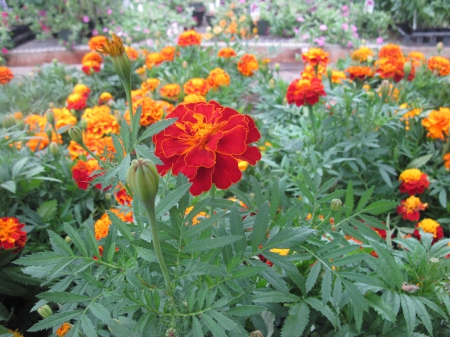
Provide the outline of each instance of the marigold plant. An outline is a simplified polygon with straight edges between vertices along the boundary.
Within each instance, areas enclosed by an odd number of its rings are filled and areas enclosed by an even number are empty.
[[[212,70],[211,70],[209,75],[206,80],[207,80],[209,86],[215,90],[222,86],[229,86],[230,82],[230,75],[221,68],[216,68]]]
[[[326,66],[329,62],[329,53],[324,52],[324,50],[320,48],[310,48],[308,51],[302,54],[302,58],[303,62],[309,64],[314,67],[320,64]]]
[[[401,182],[399,189],[400,189],[400,193],[406,193],[411,196],[415,194],[422,194],[429,185],[430,184],[427,175],[418,169],[414,168],[404,170],[400,175],[399,179]]]
[[[162,54],[161,54],[158,52],[152,52],[147,55],[146,58],[145,64],[148,69],[150,69],[154,66],[156,66],[164,62],[165,60],[165,59]]]
[[[439,110],[432,110],[427,117],[422,120],[422,125],[426,128],[428,132],[427,136],[433,139],[439,139],[444,140],[448,135],[450,124],[450,108],[441,107]]]
[[[397,208],[397,213],[402,216],[404,220],[414,221],[418,221],[420,218],[420,214],[419,212],[424,210],[428,207],[428,203],[422,203],[419,197],[413,195],[404,200],[402,200]]]
[[[259,67],[258,62],[254,54],[244,54],[240,59],[238,63],[237,62],[237,67],[241,74],[245,76],[251,76],[257,71]]]
[[[73,89],[73,93],[79,94],[82,96],[87,98],[89,95],[91,91],[91,89],[87,86],[85,84],[79,83],[80,84],[76,84]]]
[[[357,79],[363,81],[369,77],[373,77],[374,73],[371,67],[365,66],[350,66],[345,70],[349,75],[351,80],[353,80]]]
[[[421,236],[419,230],[420,229],[422,229],[424,233],[429,233],[433,235],[433,244],[441,239],[442,239],[444,234],[441,225],[436,221],[432,219],[428,218],[424,219],[416,225],[416,229],[414,230],[413,235],[419,240],[421,240]]]
[[[162,119],[164,112],[163,106],[151,98],[145,97],[133,103],[133,110],[135,114],[139,106],[143,107],[142,108],[141,112],[140,125],[144,126],[148,126]],[[127,111],[124,116],[125,119],[129,124],[130,120],[129,112]]]
[[[167,84],[163,86],[160,90],[160,95],[167,98],[172,99],[176,99],[180,93],[181,92],[181,88],[180,85],[173,83],[171,84]]]
[[[141,83],[141,89],[144,91],[149,91],[153,92],[160,84],[160,80],[156,78],[150,78],[145,81]]]
[[[86,97],[85,97],[80,94],[76,93],[73,93],[69,95],[66,101],[67,107],[68,109],[81,110],[87,107],[87,101]]]
[[[96,171],[102,170],[96,159],[89,159],[86,161],[80,160],[73,166],[71,170],[72,174],[72,177],[75,181],[79,189],[87,190],[89,188],[90,182],[96,177],[92,174]],[[94,187],[101,189],[101,185],[98,184]]]
[[[107,92],[102,92],[99,97],[98,104],[103,105],[101,104],[107,103],[114,99],[111,93]]]
[[[189,103],[206,102],[206,98],[204,96],[197,94],[189,94],[184,97],[183,102],[184,103],[188,104]]]
[[[23,230],[22,230],[25,224],[21,223],[17,218],[13,217],[2,217],[0,220],[0,251],[5,250],[14,249],[14,252],[18,252],[24,247],[27,240],[27,233]]]
[[[182,47],[190,46],[195,45],[200,45],[202,39],[201,34],[200,34],[193,30],[189,30],[181,33],[178,38],[178,45]]]
[[[132,61],[136,60],[139,56],[139,52],[134,48],[129,46],[125,46],[125,51],[127,55],[130,60],[131,61]]]
[[[96,240],[100,240],[108,235],[109,228],[112,222],[111,221],[107,213],[104,213],[100,219],[95,222],[94,227],[94,232]],[[118,209],[114,208],[110,210],[110,211],[114,213],[117,217],[123,221],[128,223],[132,223],[133,221],[133,213],[131,212],[122,212]]]
[[[163,57],[165,61],[173,61],[175,56],[176,48],[172,46],[167,46],[163,48],[162,48],[160,52],[160,53]]]
[[[437,73],[440,76],[446,76],[450,75],[450,60],[444,57],[440,56],[434,56],[429,58],[427,65],[430,70]]]
[[[306,79],[302,78],[293,80],[287,89],[286,98],[289,104],[294,104],[298,106],[307,105],[314,105],[319,101],[319,97],[326,95],[323,84],[318,78]]]
[[[95,51],[99,48],[103,46],[107,40],[108,39],[104,36],[99,35],[91,38],[88,42],[88,47],[89,45],[90,50]]]
[[[210,88],[207,81],[205,79],[201,78],[192,78],[185,83],[183,87],[184,91],[187,95],[191,94],[195,94],[199,95],[204,96],[206,95]]]
[[[229,47],[225,47],[225,48],[220,49],[217,54],[218,57],[227,58],[235,57],[237,55],[235,50],[234,49]]]
[[[400,46],[395,44],[388,44],[382,47],[381,47],[379,52],[378,55],[379,58],[395,59],[404,58],[403,53]]]
[[[351,55],[351,58],[356,61],[362,62],[366,62],[367,61],[369,56],[371,57],[375,56],[374,51],[367,47],[363,46],[358,49],[353,51]]]

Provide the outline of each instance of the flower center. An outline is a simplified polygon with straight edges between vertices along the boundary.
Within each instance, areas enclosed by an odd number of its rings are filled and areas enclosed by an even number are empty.
[[[16,242],[14,241],[17,240],[13,237],[16,235],[12,235],[16,232],[16,224],[11,220],[7,220],[6,222],[2,221],[0,228],[0,241],[6,241],[10,243]]]

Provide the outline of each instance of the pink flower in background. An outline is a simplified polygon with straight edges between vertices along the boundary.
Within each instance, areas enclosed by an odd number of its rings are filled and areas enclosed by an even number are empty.
[[[303,34],[302,37],[303,40],[306,40],[310,38],[309,34]]]
[[[149,47],[153,45],[153,43],[152,39],[147,39],[146,42]]]
[[[103,32],[107,33],[108,32],[108,28],[104,27],[106,28],[103,28]]]
[[[352,41],[350,41],[347,43],[347,47],[349,48],[353,48],[354,45],[353,45]]]
[[[320,30],[322,31],[326,31],[327,30],[327,26],[325,24],[321,24],[319,27]]]
[[[88,23],[90,21],[89,17],[85,15],[84,17],[83,15],[83,22]]]
[[[299,31],[299,28],[294,28],[293,30],[296,35],[298,35]]]
[[[342,25],[342,29],[345,31],[347,31],[349,27],[347,23],[343,23]]]
[[[351,30],[355,33],[356,33],[358,29],[357,28],[355,25],[351,25]]]
[[[315,41],[318,45],[319,46],[321,47],[325,45],[325,39],[327,39],[323,36],[319,36],[321,37],[314,39],[314,43]]]
[[[304,18],[300,16],[300,17],[297,18],[297,21],[299,22],[303,22],[306,20]]]
[[[150,30],[148,28],[144,28],[143,31],[143,33],[148,34],[149,34]]]
[[[178,13],[181,13],[183,10],[184,9],[180,6],[177,6],[176,9]]]
[[[92,35],[95,36],[99,35],[99,34],[98,30],[94,29],[92,31]]]
[[[46,11],[40,11],[39,14],[41,16],[46,16]]]
[[[3,54],[8,54],[8,48],[7,50],[4,46],[1,50]]]
[[[241,4],[245,4],[246,0],[239,0]]]
[[[378,37],[376,40],[376,41],[378,44],[382,44],[384,40],[383,39],[382,37]]]
[[[3,18],[7,18],[8,17],[8,13],[6,12],[2,12],[1,14]]]
[[[346,12],[347,10],[348,12],[348,8],[349,9],[347,5],[345,5],[342,7],[342,11]]]
[[[109,15],[110,15],[114,12],[110,9],[107,9],[106,13]]]

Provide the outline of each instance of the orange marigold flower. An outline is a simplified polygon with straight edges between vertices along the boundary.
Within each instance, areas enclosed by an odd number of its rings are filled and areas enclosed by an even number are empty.
[[[112,137],[106,137],[98,138],[88,133],[83,136],[83,140],[88,149],[89,149],[98,156],[102,159],[108,158],[116,152],[113,142]],[[71,159],[74,160],[79,157],[83,155],[88,157],[89,155],[79,144],[72,140],[71,139],[68,149]]]
[[[334,70],[332,70],[332,83],[338,84],[342,84],[344,79],[345,80],[347,79],[347,75],[346,77],[345,72]]]
[[[190,46],[195,45],[200,45],[201,43],[201,34],[200,34],[193,30],[189,30],[181,33],[178,38],[178,45],[182,47]]]
[[[237,65],[238,70],[245,76],[251,76],[257,71],[259,67],[258,62],[254,54],[244,54],[240,59]]]
[[[138,90],[133,90],[131,91],[132,101],[134,102],[145,97],[145,91],[141,89],[136,89]]]
[[[324,65],[320,64],[316,67],[311,66],[313,65],[306,64],[302,73],[301,74],[301,78],[304,79],[308,79],[310,80],[314,78],[317,78],[321,80],[324,73],[325,75],[326,71],[326,67]],[[316,68],[317,70],[317,77],[316,74]]]
[[[441,76],[446,76],[450,74],[450,60],[444,57],[440,56],[434,56],[429,58],[427,65],[430,70],[434,72],[435,72]]]
[[[192,184],[190,191],[192,195],[198,195],[210,189],[213,183],[219,189],[226,189],[240,180],[242,174],[238,167],[238,160],[244,160],[253,166],[262,157],[258,148],[250,144],[260,139],[260,134],[253,120],[250,116],[242,114],[228,107],[224,107],[214,101],[207,103],[181,104],[170,114],[165,118],[178,118],[177,122],[154,136],[153,140],[155,144],[155,153],[164,164],[157,166],[158,172],[164,176],[170,169],[175,176],[182,172]]]
[[[400,174],[399,179],[401,181],[400,188],[400,193],[406,193],[410,196],[416,194],[422,194],[426,188],[428,188],[429,184],[428,177],[426,174],[415,168],[407,169]]]
[[[88,97],[91,91],[89,87],[83,84],[76,84],[73,89],[73,93],[76,93],[81,95],[84,97]]]
[[[230,78],[229,74],[224,71],[224,70],[220,68],[216,68],[212,70],[211,70],[209,75],[206,79],[210,87],[216,90],[221,86],[228,86],[230,82]]]
[[[29,130],[32,131],[44,131],[47,121],[46,117],[35,114],[30,114],[29,116],[28,114],[24,120],[25,124],[29,126]]]
[[[374,51],[367,47],[363,46],[358,49],[352,52],[351,57],[352,59],[356,61],[363,62],[367,61],[368,57],[370,56],[374,56]]]
[[[149,91],[153,92],[160,84],[160,80],[156,78],[151,78],[149,79],[148,79],[144,82],[141,83],[141,89],[144,91]]]
[[[133,110],[135,114],[138,107],[142,106],[140,122],[140,125],[144,126],[148,126],[155,123],[160,120],[161,120],[164,113],[164,110],[162,105],[150,98],[145,97],[133,103]],[[129,111],[127,111],[124,116],[125,120],[129,123],[130,122]]]
[[[399,94],[400,94],[399,90],[395,87],[394,86],[394,85],[390,83],[389,86],[389,97],[394,101],[398,101]],[[377,89],[377,90],[379,97],[382,97],[381,88],[381,84]]]
[[[135,70],[135,73],[139,75],[144,75],[147,69],[148,68],[144,65],[145,66],[140,67]]]
[[[46,132],[37,132],[26,142],[26,146],[32,151],[34,152],[37,150],[41,150],[48,146],[50,142],[48,136]],[[58,143],[62,144],[62,139],[61,135],[57,134],[53,131],[52,134],[52,142]]]
[[[82,116],[87,122],[87,127],[86,129],[88,133],[95,137],[100,138],[105,135],[113,133],[115,134],[119,133],[120,126],[115,117],[110,112],[110,108],[105,105],[101,106],[94,106],[96,107],[86,109]]]
[[[115,193],[115,198],[117,202],[121,205],[128,206],[130,206],[133,199],[127,192],[125,188],[124,188],[121,184],[119,188]]]
[[[59,108],[53,108],[52,110],[54,114],[55,120],[55,127],[57,130],[64,127],[75,126],[77,122],[77,118],[66,108],[57,109]]]
[[[448,153],[443,156],[444,163],[444,167],[445,165],[446,170],[450,170],[450,153]]]
[[[87,105],[87,98],[77,93],[73,93],[69,95],[66,101],[67,107],[69,109],[79,110],[84,109]]]
[[[417,197],[413,195],[412,195],[405,200],[401,200],[400,205],[397,207],[397,211],[399,215],[401,215],[404,220],[414,221],[418,221],[420,218],[420,213],[418,212],[425,210],[428,206],[427,202],[425,204],[421,202],[420,198]]]
[[[319,96],[325,96],[324,86],[320,80],[316,78],[309,79],[305,79],[295,79],[289,86],[287,90],[286,97],[289,104],[296,104],[297,106],[301,106],[306,104],[311,105],[316,104],[319,100]]]
[[[428,132],[427,137],[434,139],[439,139],[444,140],[445,136],[448,136],[448,132],[450,125],[450,108],[441,107],[439,110],[432,110],[428,116],[422,120],[422,125],[426,128]]]
[[[413,51],[409,53],[407,57],[411,62],[413,66],[420,67],[421,65],[426,63],[426,58],[424,54],[420,52],[414,51]]]
[[[169,114],[170,113],[175,109],[175,106],[172,104],[168,102],[161,100],[157,100],[158,103],[163,107],[165,114]]]
[[[363,81],[369,77],[373,77],[374,73],[371,67],[365,66],[349,66],[345,71],[350,74],[350,79],[353,80],[357,79]]]
[[[307,52],[302,54],[302,59],[304,63],[308,63],[312,66],[316,66],[320,64],[324,65],[328,64],[329,60],[328,56],[329,54],[330,53],[325,53],[323,49],[319,48],[310,48]]]
[[[26,225],[21,223],[17,218],[13,217],[4,217],[0,219],[0,251],[5,250],[14,249],[13,253],[14,252],[18,252],[24,247],[27,240],[27,233],[21,229]]]
[[[71,330],[72,326],[70,323],[66,322],[64,322],[56,331],[56,335],[59,337],[63,337]]]
[[[376,71],[380,76],[382,78],[390,78],[392,77],[395,82],[401,81],[404,77],[404,65],[406,61],[403,56],[396,59],[392,59],[384,58],[380,59],[376,62],[376,66],[377,70]],[[415,67],[411,67],[411,71],[409,75],[407,80],[410,81],[414,78],[415,74]]]
[[[164,62],[165,60],[162,54],[161,54],[157,52],[152,52],[147,55],[145,63],[147,68],[150,69],[154,66],[156,66]]]
[[[138,51],[134,48],[130,46],[125,46],[125,51],[127,55],[131,62],[137,59],[139,55]]]
[[[87,61],[82,64],[82,71],[87,75],[91,75],[93,71],[94,72],[100,72],[101,66],[101,64],[97,62],[93,61]]]
[[[87,161],[79,160],[71,169],[73,178],[77,184],[78,188],[85,190],[87,190],[91,181],[96,177],[96,175],[92,175],[94,171],[98,171],[102,169],[101,168],[98,163],[96,159],[88,159]],[[101,185],[97,183],[96,188],[101,189]]]
[[[387,44],[381,48],[378,55],[380,59],[383,58],[393,59],[404,58],[401,48],[399,45],[391,44]]]
[[[99,97],[98,104],[102,104],[107,103],[111,100],[113,100],[113,96],[108,92],[102,92]]]
[[[348,241],[353,241],[355,243],[360,245],[364,243],[363,242],[359,240],[354,237],[349,235],[345,235],[345,239]]]
[[[199,223],[200,223],[200,221],[209,217],[209,216],[206,212],[202,211],[193,217],[192,221],[192,225],[194,226]],[[195,206],[191,206],[187,208],[185,212],[185,216],[186,216],[191,212],[194,207]]]
[[[414,230],[413,235],[419,240],[421,240],[421,236],[419,230],[420,229],[422,229],[424,233],[429,233],[433,234],[433,243],[437,242],[438,241],[443,238],[443,230],[440,224],[436,221],[432,219],[427,218],[425,219],[424,219],[416,225],[416,229]]]
[[[176,99],[180,93],[181,92],[181,88],[179,84],[174,83],[172,84],[167,84],[163,86],[160,90],[160,95],[164,97],[166,97],[170,99]]]
[[[202,96],[206,95],[210,88],[209,87],[208,83],[205,79],[201,78],[192,78],[185,83],[183,87],[184,91],[187,95],[192,94],[202,95]]]
[[[96,52],[91,51],[84,55],[81,62],[83,64],[89,61],[95,62],[99,64],[103,63],[103,59],[101,55]]]
[[[236,53],[234,49],[229,47],[226,47],[219,50],[217,56],[219,57],[228,58],[235,57],[236,55]]]
[[[196,94],[189,94],[184,97],[183,102],[184,103],[188,104],[189,103],[206,102],[206,98],[204,96]]]
[[[8,68],[4,66],[0,66],[0,85],[4,85],[10,82],[14,77],[14,76],[11,70]]]
[[[99,35],[91,38],[88,43],[89,47],[92,51],[96,51],[97,49],[101,47],[106,43],[107,39],[105,36],[101,36]]]
[[[105,212],[100,219],[95,222],[94,227],[95,236],[96,240],[99,240],[103,238],[107,237],[110,225],[112,223],[107,213]],[[126,213],[121,211],[121,210],[113,208],[113,209],[109,210],[114,213],[118,218],[124,222],[128,223],[132,223],[133,221],[133,214],[131,211]]]
[[[160,53],[163,57],[165,61],[173,61],[175,56],[176,48],[172,46],[167,46],[163,48],[162,48],[160,52]]]

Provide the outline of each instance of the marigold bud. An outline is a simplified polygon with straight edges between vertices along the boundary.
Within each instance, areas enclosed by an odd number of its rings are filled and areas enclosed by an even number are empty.
[[[261,331],[257,330],[258,331],[251,332],[250,337],[264,337],[264,336]]]
[[[338,211],[341,207],[342,205],[342,201],[339,199],[333,199],[331,202],[331,208],[334,212]]]
[[[375,94],[371,91],[369,91],[368,93],[367,91],[367,96],[370,101],[371,101],[375,98]]]
[[[51,128],[47,128],[45,131],[50,143],[52,142],[52,138],[53,132]]]
[[[370,64],[372,64],[374,60],[373,57],[374,56],[369,55],[367,58],[367,62]]]
[[[111,193],[105,193],[105,200],[110,201],[112,198]]]
[[[361,41],[362,46],[365,46],[366,45],[366,41],[367,40],[363,39]]]
[[[67,235],[65,238],[65,240],[68,244],[69,243],[73,240],[70,238],[71,237]]]
[[[151,160],[147,159],[140,158],[132,161],[131,165],[128,170],[126,178],[127,182],[135,196],[136,196],[145,204],[154,204],[156,195],[157,195],[159,183],[159,176],[155,164]]]
[[[182,66],[185,70],[188,66],[188,65],[187,61],[183,61],[182,64]]]
[[[65,81],[68,83],[71,82],[72,78],[70,75],[66,75],[65,77]]]
[[[405,80],[407,80],[411,72],[411,67],[412,69],[411,61],[410,63],[409,61],[404,63],[404,76]]]
[[[47,110],[45,115],[48,122],[53,126],[55,125],[55,117],[54,113],[52,109],[49,109]]]
[[[383,101],[388,97],[390,90],[390,84],[388,80],[383,80],[380,87]]]
[[[80,121],[80,126],[82,129],[86,129],[88,125],[88,123],[86,119],[82,118]]]
[[[276,88],[275,87],[275,81],[272,77],[269,81],[269,87],[272,89]]]
[[[57,143],[53,142],[52,142],[49,147],[50,152],[53,156],[57,157],[60,153],[59,145]]]
[[[55,58],[53,58],[52,61],[53,64],[56,65],[58,64],[58,60]]]
[[[53,313],[51,308],[47,305],[44,305],[37,309],[37,312],[44,318],[49,318]]]
[[[13,115],[8,115],[3,118],[2,123],[3,128],[8,128],[12,127],[16,125],[16,120],[15,120]]]
[[[330,82],[332,81],[332,79],[333,69],[331,67],[327,67],[326,72],[327,72],[327,76]]]
[[[437,50],[438,54],[440,54],[443,48],[443,42],[439,42],[437,45]]]
[[[439,259],[437,258],[432,257],[432,258],[429,259],[429,262],[432,263],[439,263]]]
[[[121,124],[122,117],[121,114],[119,110],[115,110],[114,112],[114,116],[118,123]]]
[[[72,140],[79,144],[83,144],[83,140],[81,128],[75,126],[70,128],[69,127],[68,133]]]
[[[280,67],[280,64],[279,63],[275,63],[274,65],[274,69],[277,71],[279,71]]]

